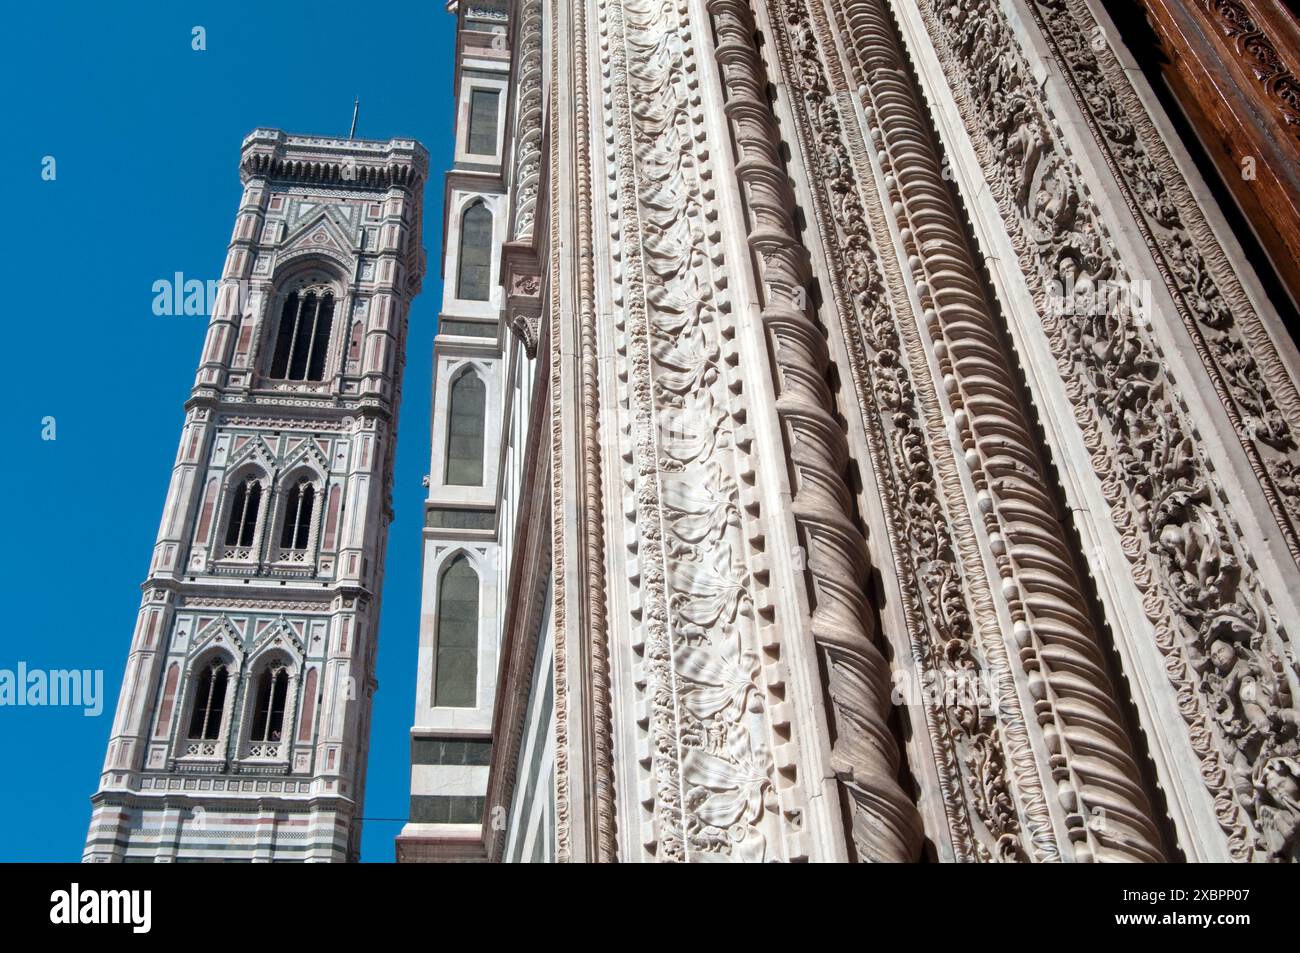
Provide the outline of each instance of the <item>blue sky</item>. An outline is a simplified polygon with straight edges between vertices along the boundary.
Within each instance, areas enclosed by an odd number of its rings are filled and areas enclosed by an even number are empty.
[[[439,0],[366,6],[340,2],[68,3],[46,1],[8,5],[0,43],[5,143],[0,152],[4,202],[4,351],[11,369],[3,405],[5,451],[0,478],[7,527],[2,564],[6,586],[0,669],[103,669],[105,705],[100,717],[84,717],[79,709],[1,707],[0,860],[78,860],[148,564],[207,318],[154,316],[152,283],[179,273],[206,281],[219,277],[239,198],[238,151],[243,137],[258,125],[320,135],[346,135],[355,94],[362,102],[357,134],[365,138],[414,137],[430,150],[432,175],[425,196],[425,242],[431,268],[411,315],[383,607],[365,817],[404,818],[407,812],[408,730],[413,709],[419,603],[421,476],[427,471],[432,340],[440,298],[441,173],[451,162],[453,20]],[[365,823],[363,860],[390,861],[399,823],[381,820]],[[206,51],[191,50],[192,27],[206,28]],[[42,418],[55,417],[57,440],[42,441]],[[55,157],[56,179],[41,179],[45,156]]]

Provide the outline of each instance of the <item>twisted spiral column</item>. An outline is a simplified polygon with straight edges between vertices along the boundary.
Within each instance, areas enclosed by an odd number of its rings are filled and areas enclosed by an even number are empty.
[[[823,332],[805,306],[810,270],[807,250],[801,244],[793,217],[795,201],[780,153],[781,140],[766,95],[766,77],[755,41],[755,21],[745,0],[708,0],[736,160],[736,170],[747,215],[748,242],[760,265],[764,286],[761,318],[769,337],[777,387],[776,407],[793,473],[793,516],[806,550],[812,585],[809,595],[811,635],[822,657],[830,695],[833,726],[832,765],[849,804],[853,840],[859,860],[907,862],[917,859],[923,836],[919,813],[898,782],[900,751],[887,723],[890,695],[888,664],[877,647],[865,591],[868,566],[865,540],[852,519],[852,498],[843,476],[848,459],[847,438],[833,415],[834,402],[827,378],[830,360]]]

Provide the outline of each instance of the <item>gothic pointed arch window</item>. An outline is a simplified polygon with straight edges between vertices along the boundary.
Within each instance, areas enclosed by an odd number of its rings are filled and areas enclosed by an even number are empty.
[[[483,481],[483,466],[486,399],[486,388],[484,382],[472,368],[465,368],[454,378],[449,391],[447,453],[444,483],[448,485],[461,486],[481,486]]]
[[[334,292],[327,288],[314,286],[290,292],[282,307],[269,374],[272,379],[294,381],[320,381],[324,379],[335,304]]]
[[[285,718],[290,674],[288,668],[280,661],[274,661],[264,667],[255,678],[252,717],[249,740],[254,743],[265,744],[276,744],[284,738]]]
[[[293,485],[286,496],[280,536],[280,547],[284,550],[304,550],[308,546],[316,496],[316,489],[308,479],[302,479]]]
[[[483,200],[476,200],[469,205],[462,215],[461,222],[456,296],[462,300],[488,301],[490,296],[492,231],[493,217]]]
[[[436,646],[434,702],[435,707],[474,707],[477,703],[477,684],[479,577],[468,558],[462,553],[452,558],[439,581],[436,621]]]
[[[238,483],[233,494],[228,516],[225,537],[225,545],[231,547],[248,548],[253,545],[261,503],[262,491],[260,481],[251,476]]]
[[[215,740],[219,738],[223,722],[229,677],[228,667],[222,658],[213,658],[198,671],[195,681],[190,721],[187,736],[191,740]]]

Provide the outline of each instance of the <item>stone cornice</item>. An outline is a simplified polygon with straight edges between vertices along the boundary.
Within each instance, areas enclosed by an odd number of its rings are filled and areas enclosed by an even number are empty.
[[[279,130],[260,128],[250,133],[243,142],[240,162],[241,180],[246,183],[255,177],[314,185],[333,185],[345,188],[383,190],[400,187],[419,197],[428,171],[428,152],[415,140],[395,139],[384,141],[340,139],[291,135]]]

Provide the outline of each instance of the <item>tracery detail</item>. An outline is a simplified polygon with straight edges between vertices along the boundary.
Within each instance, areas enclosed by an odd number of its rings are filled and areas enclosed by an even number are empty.
[[[827,276],[844,327],[846,344],[890,532],[888,543],[901,577],[912,652],[923,678],[922,701],[936,758],[953,851],[958,860],[1059,859],[1059,855],[979,553],[964,501],[939,404],[916,332],[894,316],[910,314],[902,277],[893,258],[877,259],[870,235],[887,242],[883,208],[873,191],[861,191],[855,169],[870,170],[861,139],[840,117],[855,114],[838,62],[825,59],[827,23],[821,4],[782,0],[777,45],[789,88],[801,90],[791,102],[814,183],[814,208],[832,266]],[[1018,797],[1007,776],[1009,751]],[[971,809],[984,833],[972,831]],[[1029,833],[1021,829],[1020,813],[1028,819]],[[926,433],[936,438],[932,453]]]

